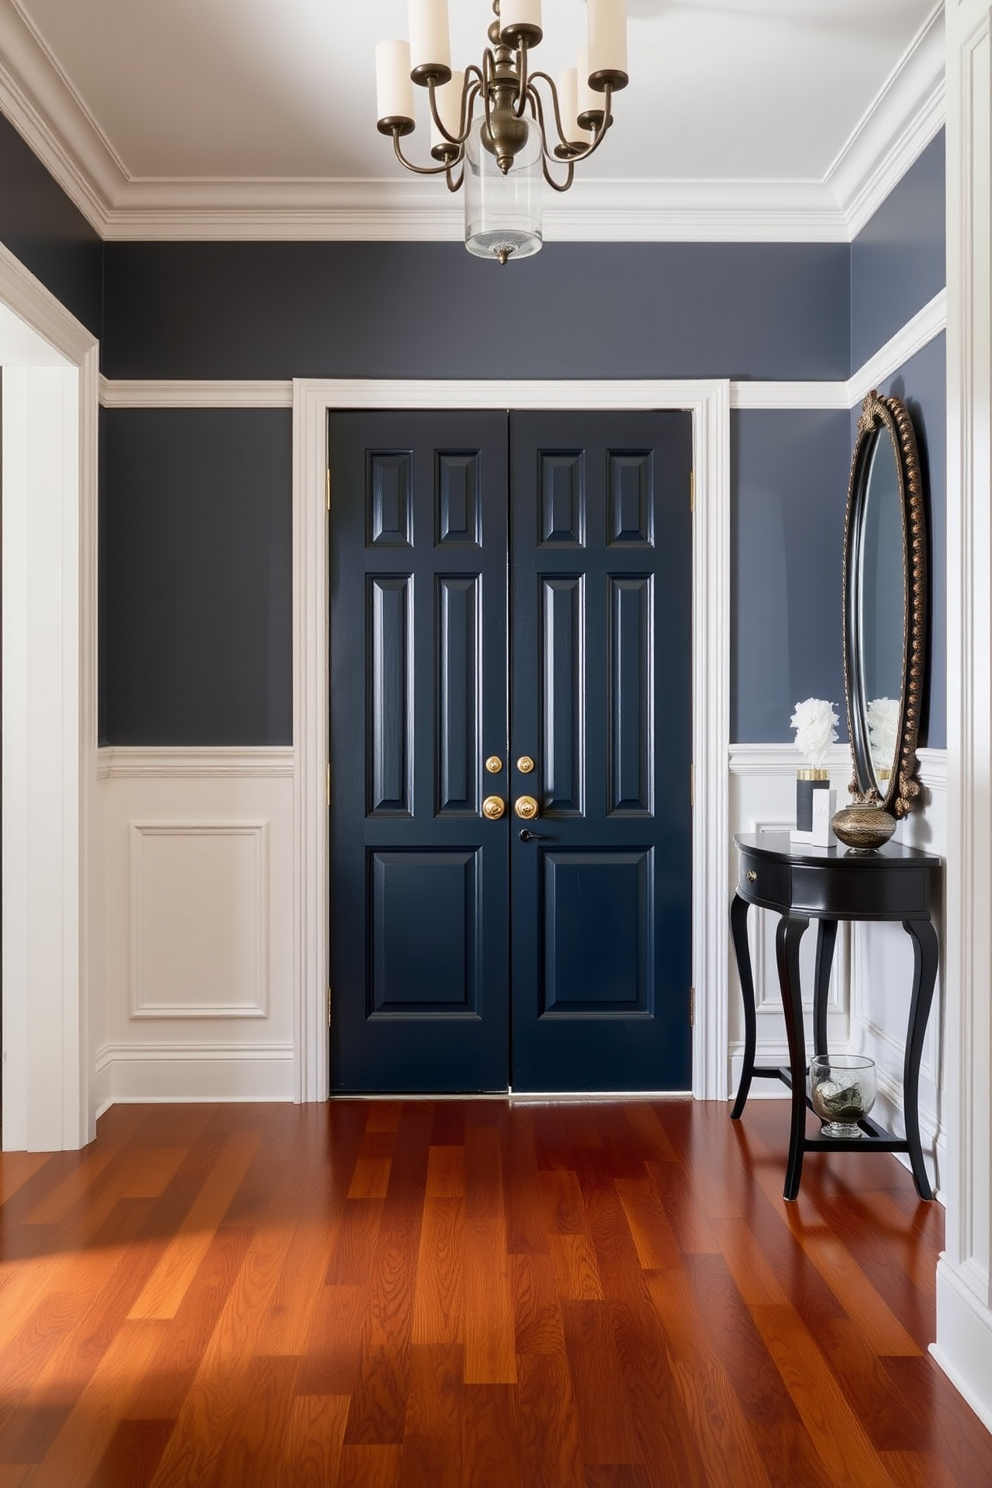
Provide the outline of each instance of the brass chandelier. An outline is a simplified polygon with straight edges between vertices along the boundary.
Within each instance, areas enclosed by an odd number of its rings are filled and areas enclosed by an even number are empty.
[[[504,263],[539,251],[543,241],[540,198],[542,177],[558,193],[572,185],[575,163],[595,153],[612,122],[613,95],[628,84],[625,0],[588,0],[588,46],[580,48],[577,67],[564,71],[556,82],[546,73],[530,69],[530,54],[543,38],[540,0],[493,0],[494,21],[490,25],[481,65],[452,71],[446,0],[409,0],[410,41],[381,41],[376,51],[378,131],[392,137],[396,156],[405,167],[419,175],[444,175],[450,192],[465,186],[465,241],[469,252]],[[415,130],[414,84],[426,89],[429,104],[432,165],[417,165],[404,155],[401,140]]]

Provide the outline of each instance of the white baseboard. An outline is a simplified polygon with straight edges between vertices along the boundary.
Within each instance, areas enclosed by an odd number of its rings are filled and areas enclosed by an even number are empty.
[[[292,1101],[294,1097],[294,1053],[292,1044],[271,1044],[172,1043],[157,1042],[103,1045],[96,1058],[97,1111],[102,1112],[115,1103],[144,1103]]]
[[[992,1313],[960,1278],[943,1254],[937,1266],[937,1338],[930,1351],[937,1363],[988,1429],[992,1432]]]

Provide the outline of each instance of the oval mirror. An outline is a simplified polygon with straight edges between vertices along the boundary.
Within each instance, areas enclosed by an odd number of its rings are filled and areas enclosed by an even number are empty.
[[[898,399],[871,393],[864,399],[853,455],[846,518],[844,557],[844,656],[846,697],[854,773],[850,788],[855,800],[880,804],[898,818],[910,811],[919,793],[916,753],[923,679],[926,623],[926,551],[922,480],[913,425],[905,405]]]

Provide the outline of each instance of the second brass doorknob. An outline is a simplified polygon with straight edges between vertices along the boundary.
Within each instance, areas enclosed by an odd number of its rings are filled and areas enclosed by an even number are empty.
[[[539,813],[539,806],[537,800],[531,795],[522,795],[515,800],[514,807],[515,815],[524,820],[531,820],[537,817]]]

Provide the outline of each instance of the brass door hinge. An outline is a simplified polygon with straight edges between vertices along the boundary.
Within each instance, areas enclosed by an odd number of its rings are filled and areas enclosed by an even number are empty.
[[[329,467],[326,472],[325,493],[326,491],[326,508],[328,512],[330,512],[331,506],[331,473]]]
[[[696,1019],[696,998],[695,987],[690,987],[690,1026],[694,1028]]]
[[[327,1019],[328,1027],[330,1027],[332,1023],[332,990],[330,986],[328,986],[327,993]]]

